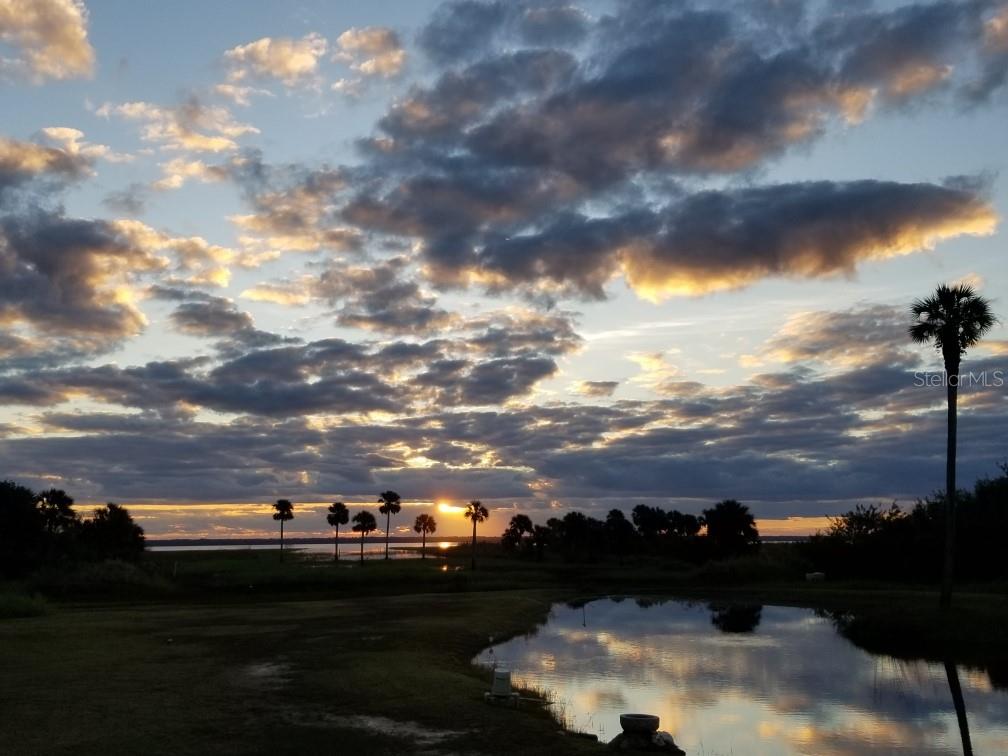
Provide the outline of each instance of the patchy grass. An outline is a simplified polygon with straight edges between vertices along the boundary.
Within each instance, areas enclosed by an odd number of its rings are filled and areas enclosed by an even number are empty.
[[[0,589],[0,619],[7,619],[42,616],[50,611],[49,603],[39,595],[30,595],[20,591]]]
[[[334,750],[347,753],[582,753],[593,746],[563,734],[546,711],[531,704],[518,710],[485,705],[486,674],[469,663],[491,634],[524,632],[545,618],[551,599],[542,593],[510,592],[489,594],[393,596],[353,599],[250,603],[212,606],[201,603],[160,604],[137,607],[65,607],[55,615],[0,623],[0,696],[6,703],[0,739],[18,753],[308,753]]]

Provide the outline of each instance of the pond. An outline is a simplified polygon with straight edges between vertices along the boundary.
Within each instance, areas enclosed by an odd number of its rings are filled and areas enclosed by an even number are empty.
[[[857,754],[958,754],[963,750],[946,667],[940,663],[901,660],[864,651],[840,635],[835,618],[805,608],[713,605],[704,603],[610,598],[592,601],[583,606],[555,605],[546,624],[534,633],[492,646],[477,657],[477,663],[507,667],[515,681],[550,691],[559,716],[569,728],[596,734],[605,742],[620,734],[619,713],[654,713],[687,754],[705,756],[807,754],[822,756]],[[953,666],[961,686],[975,754],[1008,754],[1008,689],[995,687],[986,671]]]

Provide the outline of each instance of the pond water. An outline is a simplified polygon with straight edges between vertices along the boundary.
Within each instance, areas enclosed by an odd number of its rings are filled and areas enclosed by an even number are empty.
[[[571,728],[596,734],[606,742],[620,733],[619,713],[635,712],[659,715],[661,725],[690,756],[813,754],[821,756],[860,754],[959,754],[963,748],[945,665],[922,661],[907,661],[868,653],[841,636],[833,620],[808,609],[770,606],[718,606],[691,602],[600,599],[579,607],[555,605],[546,624],[534,633],[493,646],[477,656],[477,663],[507,667],[516,681],[551,691],[561,719]],[[986,672],[957,667],[975,754],[1008,754],[1008,690],[995,688]]]

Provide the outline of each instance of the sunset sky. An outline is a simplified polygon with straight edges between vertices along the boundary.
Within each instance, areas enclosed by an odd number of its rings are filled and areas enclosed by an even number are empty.
[[[131,508],[151,537],[273,535],[268,504],[280,496],[296,502],[290,535],[325,535],[324,503],[373,504],[379,492],[395,488],[407,504],[392,525],[408,529],[418,511],[440,502],[438,535],[464,534],[468,525],[451,506],[478,497],[492,509],[485,534],[497,534],[519,510],[541,523],[574,507],[598,517],[642,502],[696,513],[727,497],[749,504],[765,533],[807,532],[858,502],[911,502],[944,484],[945,392],[919,384],[914,372],[941,369],[935,352],[908,342],[909,303],[941,282],[970,281],[1007,319],[1008,5],[1002,2],[871,3],[731,2],[172,2],[0,0],[0,476],[37,488],[64,487],[82,506],[114,500]],[[961,390],[958,476],[968,486],[1008,457],[1008,330],[1001,322],[963,366],[988,382]]]

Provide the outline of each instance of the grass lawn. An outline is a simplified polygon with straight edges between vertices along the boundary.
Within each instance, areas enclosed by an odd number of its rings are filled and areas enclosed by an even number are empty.
[[[337,564],[295,557],[280,566],[275,553],[252,551],[150,555],[150,585],[135,580],[124,598],[100,593],[86,600],[51,599],[46,615],[0,620],[0,741],[4,754],[206,753],[521,754],[603,753],[602,746],[562,732],[545,708],[530,703],[517,710],[485,704],[488,676],[469,662],[490,639],[529,631],[545,619],[552,601],[613,592],[659,592],[856,611],[863,644],[891,645],[894,632],[912,634],[912,654],[971,653],[977,661],[1003,665],[1008,657],[1008,604],[1003,596],[984,594],[961,596],[953,617],[939,616],[933,592],[779,581],[757,585],[699,584],[656,564],[590,567],[484,558],[474,574],[463,568],[466,558]]]

